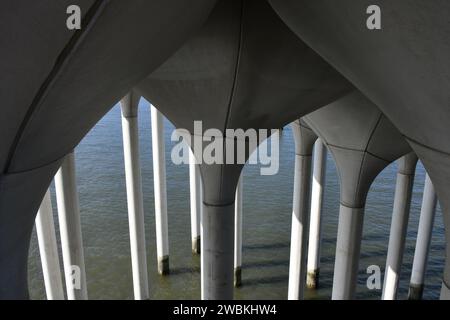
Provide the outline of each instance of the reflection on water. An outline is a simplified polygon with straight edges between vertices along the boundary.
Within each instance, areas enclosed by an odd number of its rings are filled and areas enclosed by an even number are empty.
[[[116,105],[97,125],[76,149],[77,173],[89,299],[132,299],[133,296],[121,130],[120,108]],[[281,160],[279,173],[274,176],[259,176],[259,166],[247,166],[244,170],[243,267],[243,286],[235,291],[235,299],[287,299],[292,192],[294,161],[293,140],[290,128],[286,128],[282,135],[280,148]],[[200,299],[200,258],[191,254],[188,169],[187,165],[175,166],[170,161],[172,124],[165,122],[170,251],[171,275],[163,278],[157,274],[151,147],[150,112],[148,103],[142,100],[140,111],[140,139],[148,262],[149,285],[152,299]],[[365,219],[357,294],[358,299],[380,299],[381,290],[368,290],[365,284],[368,276],[365,271],[369,265],[376,264],[384,271],[395,183],[396,165],[394,164],[384,170],[376,180],[369,194]],[[329,157],[324,204],[320,290],[307,292],[306,299],[330,299],[331,292],[337,225],[339,186],[334,162]],[[419,163],[416,177],[400,285],[399,298],[406,299],[414,250],[425,172]],[[424,294],[425,299],[435,299],[439,297],[444,255],[444,233],[441,213],[438,209],[434,228]],[[34,299],[45,299],[45,293],[36,237],[34,233],[30,249],[29,270],[30,295]]]

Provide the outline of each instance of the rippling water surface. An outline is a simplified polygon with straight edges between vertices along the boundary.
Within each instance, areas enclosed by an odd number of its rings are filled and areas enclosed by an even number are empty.
[[[133,295],[126,198],[120,111],[116,105],[84,139],[76,149],[77,175],[88,286],[89,299],[132,299]],[[246,166],[244,170],[243,266],[243,286],[235,291],[235,299],[287,299],[292,192],[294,163],[294,146],[291,129],[287,126],[282,135],[280,150],[280,172],[273,176],[259,176],[259,166]],[[172,124],[165,122],[170,255],[171,275],[166,277],[157,275],[150,118],[149,103],[141,101],[139,117],[141,158],[142,169],[149,282],[152,299],[200,299],[200,257],[191,255],[189,196],[189,178],[187,165],[174,166],[170,160]],[[380,299],[382,290],[368,290],[366,286],[367,276],[366,270],[369,265],[380,265],[382,272],[385,266],[396,174],[396,164],[392,164],[378,176],[369,193],[365,218],[357,297],[363,299]],[[337,228],[339,190],[337,172],[330,156],[327,163],[327,173],[323,217],[323,234],[320,287],[318,291],[308,291],[306,297],[310,299],[330,299]],[[399,299],[406,299],[412,263],[425,175],[424,167],[419,163],[417,170],[400,285]],[[437,299],[439,295],[444,258],[444,234],[441,211],[437,210],[427,271],[424,299]],[[45,299],[45,291],[36,236],[34,232],[29,255],[29,272],[30,294],[33,299]],[[56,203],[52,186],[54,208]]]

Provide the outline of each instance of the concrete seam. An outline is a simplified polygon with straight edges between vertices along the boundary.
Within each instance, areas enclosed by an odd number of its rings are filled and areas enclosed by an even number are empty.
[[[203,204],[206,206],[217,207],[224,207],[234,205],[235,201],[233,199],[233,201],[228,203],[222,204],[214,204],[208,203],[204,201],[203,200]]]
[[[450,290],[450,284],[448,283],[447,282],[445,278],[442,279],[443,284],[447,287],[448,290]]]
[[[365,206],[364,205],[361,207],[357,207],[349,205],[342,201],[338,202],[343,206],[351,209],[364,209]]]
[[[242,0],[241,3],[240,27],[239,32],[239,38],[237,52],[236,63],[235,67],[234,74],[230,96],[228,104],[227,112],[224,125],[224,129],[222,132],[226,132],[231,115],[231,111],[236,90],[237,86],[239,69],[240,65],[241,56],[243,40],[244,13],[244,1]]]
[[[28,169],[24,170],[8,172],[6,172],[0,176],[14,175],[17,174],[21,174],[25,173],[30,172],[44,168],[64,159],[67,155],[68,154],[70,154],[70,152],[59,158],[42,165]]]
[[[378,119],[367,141],[366,146],[364,150],[363,156],[359,170],[358,177],[358,181],[356,186],[357,190],[359,189],[361,182],[361,178],[363,166],[365,161],[368,147],[379,124],[383,116],[383,114],[380,114]],[[356,198],[352,199],[355,200],[356,200]]]
[[[22,121],[11,146],[9,152],[4,170],[6,172],[10,167],[21,138],[26,129],[28,124],[32,121],[33,116],[40,106],[42,101],[44,100],[50,89],[66,65],[68,60],[73,56],[74,52],[83,41],[84,38],[89,32],[103,11],[105,7],[109,4],[110,0],[97,0],[90,8],[82,20],[83,25],[81,29],[76,31],[62,50],[58,56],[53,67],[39,88],[30,105],[25,116]]]
[[[418,141],[408,137],[405,135],[402,136],[407,140],[424,148],[441,154],[445,155],[450,157],[450,153],[445,152],[437,149],[423,144]]]

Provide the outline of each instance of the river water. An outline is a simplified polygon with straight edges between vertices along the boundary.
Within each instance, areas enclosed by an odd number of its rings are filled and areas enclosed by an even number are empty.
[[[77,175],[89,299],[133,299],[133,295],[125,184],[120,108],[116,105],[91,131],[76,149]],[[280,172],[273,176],[261,176],[258,165],[245,166],[244,173],[243,236],[243,286],[235,291],[235,299],[286,299],[287,295],[294,159],[294,146],[291,129],[286,126],[280,141]],[[142,99],[139,114],[141,159],[144,197],[146,239],[148,260],[149,287],[152,299],[200,299],[200,257],[191,255],[188,165],[173,165],[170,158],[171,147],[176,143],[169,140],[173,127],[167,120],[165,124],[170,259],[171,275],[164,277],[157,275],[150,117],[149,104]],[[388,167],[378,176],[371,189],[367,200],[357,293],[357,299],[380,299],[382,290],[369,290],[365,284],[369,276],[366,271],[369,265],[378,265],[384,273],[395,184],[396,163]],[[306,299],[329,299],[331,295],[339,200],[339,184],[335,166],[329,154],[328,159],[323,215],[323,238],[322,247],[320,289],[306,292]],[[425,172],[420,162],[417,169],[400,284],[399,299],[406,299],[415,245]],[[444,262],[444,249],[445,243],[442,216],[438,206],[435,220],[424,293],[424,299],[438,299]],[[34,231],[29,254],[29,279],[31,299],[46,299],[36,235]],[[56,211],[54,189],[52,185],[53,205]],[[56,231],[59,239],[59,229],[55,212]]]

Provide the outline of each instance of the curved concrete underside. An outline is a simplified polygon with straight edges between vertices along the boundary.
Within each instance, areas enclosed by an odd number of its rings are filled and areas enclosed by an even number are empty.
[[[406,137],[424,163],[434,183],[446,213],[446,225],[450,228],[450,189],[443,186],[450,180],[449,111],[449,57],[448,24],[444,17],[450,5],[447,1],[439,1],[441,7],[420,1],[379,1],[389,9],[384,15],[384,28],[395,27],[395,32],[366,34],[365,23],[357,21],[360,8],[362,15],[369,3],[346,0],[334,9],[332,1],[272,0],[272,5],[297,35],[288,28],[266,1],[250,0],[222,0],[218,2],[211,0],[186,1],[182,0],[38,1],[16,0],[1,5],[0,17],[1,35],[0,70],[9,76],[1,79],[2,114],[0,125],[0,298],[27,298],[27,259],[29,240],[38,206],[63,157],[72,150],[93,126],[117,101],[139,83],[136,90],[155,105],[177,126],[192,131],[193,120],[203,120],[203,128],[278,128],[340,98],[353,90],[353,86],[332,67],[335,67],[380,108]],[[232,225],[234,193],[242,165],[205,165],[201,167],[205,189],[205,203],[211,207],[205,220],[217,241],[229,244],[233,239],[220,233],[222,225]],[[366,161],[392,161],[396,153],[377,142],[393,128],[378,111],[379,121],[365,147],[354,140],[356,150],[364,152]],[[82,30],[74,32],[65,29],[66,9],[69,4],[79,4],[84,15]],[[209,297],[230,297],[230,287],[209,287]],[[215,268],[232,277],[228,252]],[[361,204],[366,185],[360,185],[356,197],[343,196],[345,201]],[[326,114],[318,112],[307,117],[319,127]],[[333,145],[343,147],[340,142],[329,138]],[[316,129],[319,135],[326,136],[328,131]],[[450,265],[446,270],[447,284],[450,278]],[[343,148],[335,148],[334,155],[341,153]],[[331,123],[346,122],[346,115],[339,120]],[[394,17],[402,17],[399,27]],[[362,173],[371,178],[371,170]],[[323,58],[310,49],[308,45],[321,54]],[[161,65],[174,52],[173,56]]]
[[[220,0],[211,15],[199,32],[158,69],[137,86],[136,90],[153,104],[179,128],[185,128],[193,135],[194,120],[202,120],[203,130],[215,127],[224,133],[226,129],[270,128],[279,128],[304,115],[325,105],[350,92],[353,88],[348,81],[339,74],[300,40],[281,20],[266,1],[252,0]],[[215,197],[220,196],[222,202],[233,202],[236,185],[242,165],[202,165],[201,167],[205,193],[205,201],[219,201]],[[230,177],[234,177],[234,181],[229,183]]]
[[[361,241],[363,233],[364,209],[368,191],[373,181],[380,172],[393,161],[412,150],[403,137],[377,107],[358,91],[354,91],[346,96],[304,117],[304,121],[313,129],[329,149],[335,160],[340,179],[340,208],[334,272],[332,299],[354,299],[357,281]]]
[[[51,0],[39,1],[18,0],[3,3],[0,12],[0,21],[2,32],[0,36],[0,69],[3,75],[0,85],[2,116],[0,120],[0,268],[0,298],[24,298],[28,297],[26,268],[29,240],[36,212],[47,187],[60,164],[60,159],[77,145],[94,124],[123,96],[178,48],[193,31],[200,26],[208,15],[215,1],[203,0],[188,3],[184,0],[124,1],[55,1]],[[74,3],[79,5],[83,13],[83,26],[80,31],[72,32],[65,27],[67,17],[66,8]]]
[[[335,160],[340,180],[340,200],[343,205],[353,208],[360,208],[364,207],[368,191],[374,179],[387,165],[404,155],[411,152],[411,148],[403,137],[387,118],[381,112],[377,107],[357,90],[328,105],[302,118],[308,125],[324,142]]]
[[[307,0],[269,0],[273,7],[296,34],[336,68],[379,107],[406,138],[423,163],[435,186],[444,214],[447,244],[450,240],[450,189],[447,184],[450,179],[450,57],[450,2],[446,0],[425,1],[419,0],[381,0],[376,3],[381,9],[382,29],[374,31],[368,30],[365,24],[367,7],[373,3],[367,0],[359,1],[348,0],[340,1],[338,6],[334,0],[311,1]],[[450,246],[447,245],[447,259],[444,278],[447,288],[443,288],[442,297],[450,297]]]

